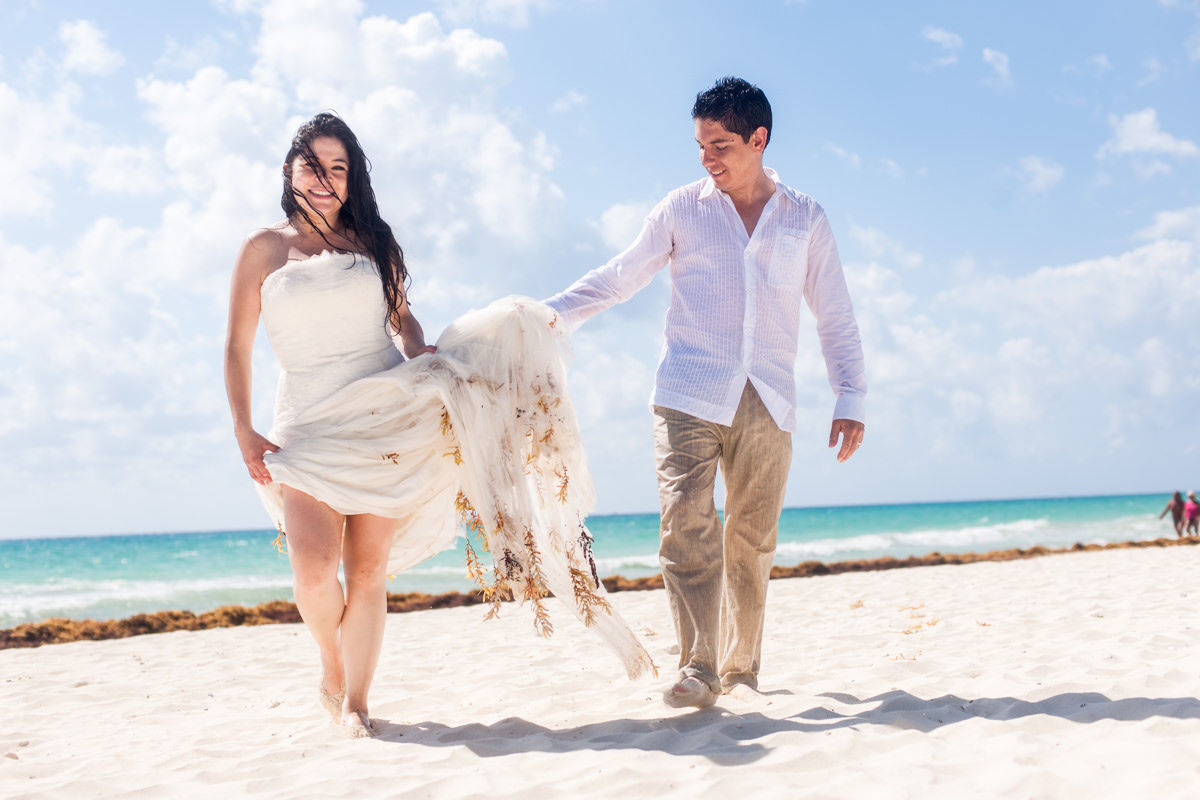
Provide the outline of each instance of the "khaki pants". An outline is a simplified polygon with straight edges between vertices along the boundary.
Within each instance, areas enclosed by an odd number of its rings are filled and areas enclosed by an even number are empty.
[[[779,429],[748,380],[731,427],[719,425],[664,407],[654,407],[655,444],[661,511],[660,561],[680,648],[680,678],[697,677],[718,693],[742,682],[757,687],[767,587],[792,451],[791,435]],[[719,464],[726,490],[724,526],[716,511],[713,493]]]

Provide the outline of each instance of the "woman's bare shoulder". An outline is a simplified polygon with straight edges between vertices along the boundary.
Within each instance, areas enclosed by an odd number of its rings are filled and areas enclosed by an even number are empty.
[[[268,226],[255,229],[248,234],[244,243],[247,247],[262,250],[286,249],[297,233],[288,220],[284,219]]]
[[[247,235],[242,245],[240,257],[265,265],[269,268],[279,265],[287,260],[287,254],[295,235],[295,231],[286,219],[269,226],[256,229]]]

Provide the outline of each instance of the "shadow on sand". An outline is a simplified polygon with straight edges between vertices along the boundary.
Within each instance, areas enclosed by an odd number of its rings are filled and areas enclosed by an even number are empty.
[[[637,750],[704,757],[721,766],[754,763],[772,750],[763,740],[780,733],[820,733],[838,729],[877,726],[928,733],[959,722],[979,718],[1002,722],[1043,714],[1082,724],[1105,720],[1136,722],[1153,718],[1200,719],[1200,701],[1195,698],[1129,698],[1114,700],[1095,692],[1061,694],[1034,702],[1010,697],[965,699],[952,695],[926,699],[898,690],[864,699],[837,693],[823,694],[838,706],[871,706],[861,711],[836,711],[821,705],[785,718],[773,718],[755,710],[740,714],[718,706],[679,716],[648,720],[620,719],[565,729],[551,729],[513,716],[488,725],[477,723],[453,727],[434,722],[403,724],[379,721],[380,740],[432,747],[465,747],[482,758],[525,752],[570,753],[580,751]]]

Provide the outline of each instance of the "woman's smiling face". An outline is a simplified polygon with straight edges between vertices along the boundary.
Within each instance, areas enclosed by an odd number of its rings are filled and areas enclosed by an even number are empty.
[[[311,143],[311,149],[317,163],[312,165],[301,155],[295,158],[291,166],[293,191],[299,203],[332,226],[336,224],[338,214],[347,196],[349,160],[345,147],[339,139],[329,136],[315,138]]]

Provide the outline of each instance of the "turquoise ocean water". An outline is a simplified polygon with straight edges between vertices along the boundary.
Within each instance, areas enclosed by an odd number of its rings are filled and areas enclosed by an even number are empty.
[[[162,610],[204,611],[228,604],[251,605],[291,597],[289,564],[271,544],[276,532],[264,530],[0,540],[0,629],[54,617],[109,619]],[[792,565],[806,561],[834,562],[878,557],[985,551],[1036,546],[1067,547],[1075,543],[1101,543],[1152,539],[1175,534],[1168,521],[1157,518],[1168,498],[1167,494],[786,509],[781,519],[777,564]],[[657,573],[658,514],[592,516],[589,520],[600,574],[633,577]],[[463,550],[445,552],[391,581],[389,592],[471,590],[465,573]]]

